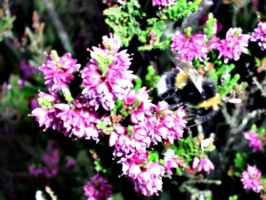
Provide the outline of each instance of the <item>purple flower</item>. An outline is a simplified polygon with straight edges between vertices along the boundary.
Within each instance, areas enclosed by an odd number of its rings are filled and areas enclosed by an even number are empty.
[[[107,182],[100,174],[97,174],[91,178],[89,182],[88,180],[84,186],[83,185],[84,195],[89,198],[86,199],[90,200],[105,200],[112,196],[112,186],[109,184]]]
[[[81,78],[83,79],[82,84],[83,88],[82,94],[88,99],[90,106],[95,108],[96,111],[101,104],[105,110],[109,110],[113,109],[115,100],[122,100],[126,95],[133,87],[132,81],[137,77],[131,73],[133,72],[128,70],[131,63],[131,60],[125,50],[118,52],[120,47],[120,43],[119,38],[115,37],[103,37],[103,43],[104,49],[96,47],[92,47],[91,55],[92,59],[88,62],[85,68],[82,72]]]
[[[64,131],[66,135],[73,135],[79,138],[83,137],[86,139],[93,139],[98,142],[100,134],[99,130],[96,129],[95,124],[96,123],[101,121],[97,118],[97,116],[94,111],[89,112],[88,110],[82,109],[72,108],[67,104],[55,104],[54,107],[55,107],[57,111],[56,118],[60,120],[65,130]]]
[[[158,113],[158,116],[160,116],[159,121],[157,124],[155,132],[159,135],[165,140],[170,142],[172,145],[174,142],[174,140],[179,139],[183,136],[183,131],[187,122],[184,117],[185,116],[184,111],[181,107],[175,112],[168,110],[168,104],[163,101],[158,103],[156,108]]]
[[[36,109],[36,108],[40,107],[40,106],[37,99],[36,98],[32,98],[30,101],[30,105],[32,110]]]
[[[255,42],[257,41],[259,46],[260,46],[263,51],[266,50],[266,22],[260,22],[257,27],[253,32],[250,39],[251,41],[255,41]]]
[[[261,176],[261,172],[260,171],[256,166],[252,166],[248,165],[246,171],[243,172],[241,178],[241,180],[244,186],[244,188],[250,190],[251,188],[254,192],[259,193],[263,188],[262,180]]]
[[[203,171],[208,172],[206,173],[210,173],[211,168],[212,170],[214,169],[214,165],[212,163],[208,158],[202,159],[201,159],[197,157],[196,157],[193,159],[192,168],[195,169],[197,168],[198,170],[198,172]]]
[[[178,0],[152,0],[152,6],[158,6],[156,5],[161,6],[168,6],[176,2]]]
[[[168,148],[164,155],[164,160],[165,164],[164,165],[166,170],[169,175],[172,175],[173,174],[172,171],[173,168],[177,168],[178,166],[179,160],[177,158],[179,157],[175,154],[174,150],[169,148],[169,150]]]
[[[45,176],[46,178],[50,178],[55,177],[58,173],[58,167],[60,155],[60,153],[56,143],[52,141],[49,141],[47,146],[46,148],[46,152],[42,157],[43,165],[38,167],[31,165],[28,167],[30,174],[37,177],[38,176]]]
[[[185,58],[186,60],[191,61],[195,58],[201,61],[205,58],[207,57],[208,50],[207,47],[205,40],[206,36],[203,34],[195,34],[188,38],[186,38],[186,35],[182,32],[178,30],[172,37],[172,41],[171,48],[172,50],[177,52]]]
[[[67,168],[71,168],[75,166],[77,165],[75,164],[77,164],[75,159],[69,156],[66,157],[66,162],[65,167]]]
[[[151,196],[155,194],[158,195],[158,191],[162,191],[162,184],[163,186],[162,178],[165,172],[164,167],[160,165],[156,162],[151,162],[149,163],[148,164],[147,169],[142,170],[134,181],[135,189],[135,191],[146,196]]]
[[[249,139],[249,147],[251,147],[253,151],[253,152],[260,151],[262,152],[263,150],[262,143],[258,135],[258,134],[253,131],[247,131],[249,132],[244,132],[243,135],[248,141]]]
[[[239,28],[231,28],[227,31],[226,36],[226,38],[221,40],[216,40],[215,42],[215,36],[213,40],[209,42],[210,47],[218,50],[219,51],[219,55],[218,58],[224,57],[224,61],[226,64],[229,60],[230,59],[234,59],[235,61],[239,60],[241,54],[243,53],[247,53],[247,50],[248,42],[250,38],[250,36],[246,34],[241,34],[242,30]],[[214,43],[217,42],[216,44]]]
[[[27,63],[26,62],[25,60],[21,60],[20,64],[21,78],[24,81],[30,78],[30,77],[38,72],[38,70],[31,65]]]
[[[28,167],[29,173],[33,176],[37,177],[42,175],[44,172],[43,173],[43,168],[41,167],[37,167],[34,165],[29,165]]]
[[[47,59],[45,63],[39,68],[42,72],[46,81],[44,82],[47,86],[51,87],[52,91],[63,91],[67,89],[68,89],[68,85],[70,81],[74,79],[74,77],[73,72],[78,71],[81,65],[76,63],[78,61],[71,57],[71,54],[69,53],[64,54],[62,57],[58,57],[55,52],[52,51],[52,55],[47,57]],[[54,53],[55,54],[54,58],[52,58]]]

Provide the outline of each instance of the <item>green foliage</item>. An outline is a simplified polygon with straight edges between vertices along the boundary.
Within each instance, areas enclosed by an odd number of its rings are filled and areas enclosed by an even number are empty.
[[[145,84],[148,88],[152,88],[156,86],[155,85],[160,78],[160,77],[155,75],[155,71],[153,67],[154,66],[148,66],[147,71],[148,71],[145,77]]]
[[[219,79],[220,81],[221,79],[221,85],[217,85],[217,90],[221,97],[222,98],[223,98],[234,91],[235,90],[244,90],[244,89],[247,85],[245,82],[239,84],[238,82],[240,78],[240,74],[236,74],[232,77],[231,73],[235,66],[234,64],[228,64],[230,65],[225,64],[221,64],[219,61],[217,69],[212,69],[212,70],[208,72],[209,77],[217,84]]]
[[[216,21],[216,19],[214,18],[212,13],[209,13],[207,22],[206,23],[206,28],[205,26],[204,31],[207,37],[206,38],[206,42],[210,42],[209,41],[214,34],[215,34],[214,29]]]
[[[236,195],[232,195],[234,196],[229,196],[229,200],[237,200],[238,198],[238,196]]]
[[[242,176],[241,175],[241,172],[245,170],[248,154],[244,153],[240,154],[241,153],[237,153],[235,158],[234,160],[234,164],[236,168],[235,176],[238,177]]]
[[[157,152],[153,151],[154,152],[150,152],[150,154],[148,158],[148,161],[151,162],[155,162],[159,160],[159,156]]]
[[[9,89],[4,90],[5,94],[1,99],[0,104],[0,109],[3,113],[4,110],[9,108],[10,109],[16,110],[18,112],[23,113],[27,113],[29,110],[28,102],[27,98],[24,93],[21,89],[18,83],[19,83],[19,77],[14,75],[12,75],[9,80],[11,87],[11,89],[7,90]]]
[[[135,84],[135,85],[133,89],[136,91],[138,91],[142,86],[142,79],[138,77],[134,80]]]
[[[142,19],[146,14],[142,12],[140,12],[140,5],[137,1],[133,0],[132,0],[120,7],[115,7],[117,8],[111,7],[104,11],[104,15],[108,16],[107,17],[105,21],[114,31],[116,33],[114,34],[119,36],[121,40],[123,46],[128,46],[129,42],[135,34],[136,35],[141,35],[142,31],[140,28],[140,23],[139,25],[138,19]]]
[[[115,104],[113,110],[114,113],[118,113],[118,111],[120,111],[123,107],[123,101],[121,100],[115,100]]]
[[[6,31],[10,31],[12,29],[14,20],[17,18],[13,17],[10,17],[5,15],[4,13],[5,13],[3,9],[0,9],[0,43],[3,39],[3,36],[5,32]]]
[[[177,20],[190,15],[197,10],[200,0],[197,0],[193,2],[188,2],[185,0],[181,0],[169,7],[161,9],[157,12],[155,16],[147,18],[146,12],[149,11],[142,8],[138,1],[132,0],[119,7],[110,7],[104,11],[104,15],[106,15],[106,19],[105,21],[114,31],[114,33],[120,37],[123,46],[128,46],[130,41],[134,37],[132,36],[137,36],[139,42],[143,44],[137,48],[141,51],[149,51],[153,49],[157,49],[164,50],[168,48],[170,44],[171,39],[170,35],[164,36],[164,31],[166,28],[165,20],[169,20],[177,21]],[[158,8],[153,7],[154,10]]]
[[[178,21],[178,20],[189,16],[198,9],[199,3],[200,5],[201,0],[196,0],[192,2],[192,1],[187,2],[187,0],[179,0],[178,2],[164,11],[161,11],[165,13],[164,14],[162,17],[164,19],[169,19],[174,21]]]

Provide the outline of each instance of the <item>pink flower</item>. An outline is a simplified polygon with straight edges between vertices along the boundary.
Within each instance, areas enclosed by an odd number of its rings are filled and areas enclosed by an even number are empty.
[[[21,79],[24,81],[29,79],[32,75],[37,74],[38,70],[31,65],[26,62],[25,60],[21,60],[20,63]]]
[[[150,162],[148,165],[147,169],[143,170],[142,171],[137,177],[134,181],[135,189],[135,191],[146,196],[151,196],[155,194],[158,195],[158,191],[162,191],[162,184],[163,186],[162,178],[165,172],[164,167],[160,165],[156,162]]]
[[[184,111],[181,107],[175,112],[172,111],[167,109],[168,108],[168,104],[163,101],[158,103],[156,108],[158,113],[157,115],[160,116],[159,120],[155,128],[155,132],[156,134],[161,136],[164,140],[169,141],[172,145],[174,142],[174,140],[179,139],[183,136],[183,131],[187,122],[185,119],[185,116]]]
[[[112,196],[112,186],[109,184],[107,182],[100,174],[97,174],[91,178],[89,182],[88,180],[84,186],[83,185],[84,195],[89,198],[86,199],[90,200],[105,200]]]
[[[92,59],[88,62],[81,75],[82,79],[82,85],[84,88],[82,94],[89,100],[89,105],[97,110],[100,105],[106,110],[110,110],[113,109],[115,100],[122,100],[126,95],[133,87],[132,81],[137,77],[131,73],[133,72],[128,70],[131,63],[131,59],[128,54],[125,50],[118,52],[120,46],[120,42],[119,38],[110,36],[111,38],[103,37],[103,44],[104,48],[93,47],[91,51],[91,55]]]
[[[172,4],[178,0],[153,0],[152,2],[152,6],[158,6],[156,5],[161,6],[168,6]]]
[[[67,53],[60,57],[56,60],[52,59],[52,56],[48,56],[46,62],[39,68],[40,70],[43,74],[46,81],[45,82],[46,85],[51,86],[52,91],[63,91],[68,88],[68,83],[69,85],[70,81],[74,79],[74,77],[73,73],[79,70],[79,69],[81,65],[76,63],[78,61],[72,58],[70,53]]]
[[[263,151],[262,143],[258,136],[258,134],[253,131],[247,131],[249,132],[244,132],[243,134],[246,139],[249,140],[249,147],[251,147],[253,151],[254,152],[259,151]]]
[[[94,111],[90,111],[90,113],[88,110],[84,109],[71,108],[68,104],[64,104],[62,103],[60,104],[55,104],[54,106],[56,109],[56,118],[60,120],[65,130],[64,129],[65,134],[69,135],[73,135],[79,138],[83,137],[86,139],[92,139],[98,142],[99,141],[100,131],[96,129],[95,124],[95,123],[100,122],[100,121]]]
[[[202,159],[201,159],[197,157],[196,157],[193,159],[192,168],[195,169],[197,168],[198,170],[198,172],[203,171],[208,172],[206,173],[210,173],[211,168],[212,170],[214,169],[214,165],[213,164],[208,158]]]
[[[226,34],[226,38],[221,40],[213,40],[209,42],[210,47],[211,47],[218,50],[219,51],[219,55],[218,58],[224,57],[224,61],[226,64],[229,60],[230,59],[234,59],[235,61],[239,60],[241,54],[243,53],[247,53],[247,50],[248,42],[250,38],[250,36],[246,34],[241,34],[241,31],[243,31],[239,28],[230,28],[227,32]],[[217,42],[216,44],[214,43]]]
[[[179,160],[177,158],[179,157],[175,154],[174,150],[170,149],[168,149],[165,154],[164,156],[165,168],[168,174],[171,175],[173,174],[171,169],[179,167],[178,166]]]
[[[52,141],[49,141],[47,146],[46,148],[46,152],[42,157],[43,165],[39,166],[30,165],[28,168],[31,175],[38,177],[39,176],[45,176],[46,178],[50,178],[55,177],[58,173],[58,167],[60,155],[60,153],[56,143]]]
[[[244,188],[250,190],[251,188],[254,192],[259,193],[263,188],[261,174],[260,170],[255,166],[252,166],[248,165],[246,171],[245,170],[242,174],[241,180],[244,186]]]
[[[257,41],[259,46],[260,46],[262,50],[266,50],[266,22],[260,22],[257,27],[253,32],[251,35],[251,39],[249,40],[254,41],[256,42]]]
[[[205,40],[205,37],[207,37],[203,34],[195,34],[190,37],[191,38],[186,38],[186,36],[183,32],[179,31],[175,31],[177,32],[172,36],[172,41],[171,48],[172,50],[177,52],[185,58],[186,60],[191,61],[195,58],[201,61],[205,58],[207,57],[208,50],[207,47]]]

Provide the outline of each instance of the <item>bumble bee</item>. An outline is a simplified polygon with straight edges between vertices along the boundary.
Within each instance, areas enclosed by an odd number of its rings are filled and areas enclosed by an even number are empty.
[[[205,120],[212,116],[219,108],[219,105],[223,105],[222,104],[220,97],[216,90],[215,85],[211,80],[206,77],[201,76],[195,68],[190,64],[180,55],[176,53],[175,58],[172,59],[176,67],[175,69],[164,74],[163,74],[158,83],[157,89],[159,97],[164,100],[170,105],[170,109],[174,109],[179,106],[183,105],[190,109],[190,115],[194,115],[202,120]]]

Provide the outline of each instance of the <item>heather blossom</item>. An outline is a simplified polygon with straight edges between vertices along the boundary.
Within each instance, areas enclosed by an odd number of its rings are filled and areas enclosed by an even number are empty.
[[[178,0],[153,0],[152,2],[152,6],[158,6],[156,5],[161,6],[168,6],[176,2]]]
[[[210,173],[211,172],[209,171],[214,169],[214,166],[212,162],[207,158],[201,159],[197,157],[196,157],[193,159],[192,168],[195,169],[197,168],[198,172],[203,171],[208,172],[206,173]]]
[[[226,38],[221,40],[217,39],[219,38],[213,37],[209,42],[210,48],[216,49],[220,52],[218,58],[224,57],[224,62],[227,63],[230,59],[234,59],[236,61],[240,59],[240,55],[243,53],[247,53],[247,48],[250,37],[248,34],[241,34],[242,30],[239,28],[231,28],[227,31],[226,36]]]
[[[93,47],[91,51],[90,49],[92,59],[88,62],[86,66],[81,73],[83,89],[82,93],[88,100],[90,105],[97,110],[101,104],[105,110],[111,110],[114,106],[114,101],[123,99],[126,95],[133,87],[132,81],[136,78],[132,73],[132,71],[128,70],[131,63],[131,58],[129,58],[129,54],[125,50],[118,52],[121,45],[118,37],[109,37],[111,38],[103,37],[103,44],[104,48]]]
[[[250,41],[255,41],[255,42],[257,41],[259,46],[260,46],[263,51],[266,50],[266,22],[260,22],[251,35]]]
[[[45,80],[45,84],[50,87],[51,86],[52,91],[63,91],[67,89],[68,89],[68,85],[70,81],[74,79],[74,77],[73,73],[79,70],[81,66],[82,65],[75,63],[78,61],[71,57],[71,54],[69,53],[64,54],[62,57],[58,57],[57,53],[54,51],[52,51],[50,56],[47,55],[47,59],[45,63],[39,68],[42,73],[43,73]]]
[[[172,42],[171,47],[172,51],[176,51],[177,52],[185,58],[186,60],[191,61],[195,58],[201,61],[207,57],[208,51],[207,45],[205,41],[206,37],[205,35],[200,33],[189,36],[188,36],[184,33],[178,30],[177,30],[175,34],[173,34],[172,38]]]
[[[254,192],[259,193],[263,188],[262,179],[262,175],[260,171],[256,166],[252,166],[248,165],[246,171],[243,172],[241,178],[241,180],[244,186],[244,188],[250,190],[251,188]]]
[[[164,165],[165,169],[169,175],[172,175],[173,174],[172,171],[173,168],[177,168],[180,161],[178,158],[179,157],[175,154],[174,150],[169,148],[169,150],[168,148],[164,155],[164,160],[165,164]]]
[[[112,196],[112,186],[106,182],[108,181],[99,174],[97,174],[94,176],[88,181],[86,183],[83,187],[84,193],[85,196],[88,197],[87,200],[105,200]]]
[[[251,130],[252,131],[244,132],[243,134],[246,139],[249,140],[249,147],[251,147],[253,151],[253,152],[260,151],[261,151],[262,153],[263,149],[262,143],[257,133]]]
[[[151,196],[155,194],[158,195],[158,191],[162,191],[162,184],[163,186],[162,178],[165,173],[165,168],[156,162],[149,162],[147,168],[142,170],[138,175],[136,179],[134,180],[135,190],[136,191],[146,196]]]
[[[49,141],[47,146],[46,149],[46,153],[42,156],[43,165],[39,166],[29,165],[28,169],[30,174],[37,177],[38,176],[45,176],[46,178],[50,178],[55,177],[58,173],[58,167],[60,155],[60,153],[56,143],[52,141]]]

